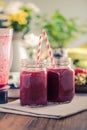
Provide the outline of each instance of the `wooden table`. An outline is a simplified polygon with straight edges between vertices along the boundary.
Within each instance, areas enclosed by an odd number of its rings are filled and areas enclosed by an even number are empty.
[[[29,116],[25,116],[13,114],[0,113],[0,130],[87,130],[87,111],[83,112],[82,112],[78,114],[59,120],[57,119],[39,118]]]

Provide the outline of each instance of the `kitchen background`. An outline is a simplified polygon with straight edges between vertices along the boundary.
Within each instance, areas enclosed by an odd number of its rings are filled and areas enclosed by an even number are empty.
[[[73,61],[75,64],[75,66],[86,68],[87,68],[87,24],[87,0],[53,0],[49,1],[45,0],[37,0],[39,1],[33,0],[0,0],[0,26],[5,25],[3,26],[8,27],[6,19],[7,15],[17,13],[19,7],[21,6],[25,6],[33,9],[34,11],[33,15],[29,18],[29,26],[27,26],[28,30],[25,32],[23,32],[26,35],[22,35],[22,37],[20,32],[22,32],[21,30],[16,30],[16,32],[14,27],[14,33],[15,35],[13,38],[13,61],[11,71],[18,71],[19,69],[18,64],[20,67],[20,61],[19,59],[27,57],[31,58],[35,58],[37,51],[38,36],[41,32],[41,29],[45,28],[47,31],[51,45],[54,50],[54,53],[60,53],[59,50],[59,48],[63,48],[67,50],[70,57],[72,57]],[[61,26],[65,25],[66,21],[68,24],[68,20],[70,19],[74,19],[75,21],[74,20],[72,27],[67,31],[72,31],[72,28],[75,34],[75,37],[70,37],[68,32],[68,35],[70,39],[67,41],[67,39],[63,39],[63,34],[65,37],[66,33],[67,32],[58,32],[60,36],[60,37],[56,37],[59,35],[55,35],[56,38],[54,39],[53,35],[50,35],[48,25],[51,24],[51,20],[53,20],[52,22],[55,20],[53,19],[50,19],[55,12],[55,10],[59,11],[57,15],[58,15],[59,18],[59,15],[64,19],[60,19],[60,21],[63,20],[67,20],[65,21],[61,21],[65,23],[62,24],[61,22]],[[45,58],[46,57],[46,53],[42,50],[42,55],[41,53],[42,58]],[[58,45],[59,42],[61,43],[58,38],[62,39],[63,42],[61,46]],[[57,32],[55,31],[57,30],[53,28],[54,32],[51,33],[53,33]],[[45,25],[43,25],[43,20],[45,20]],[[41,18],[37,18],[37,15],[41,16],[39,17]],[[15,36],[20,36],[19,41],[18,39],[19,38]],[[65,40],[68,43],[66,47],[66,45]],[[55,25],[49,25],[51,26],[50,28]],[[78,31],[76,31],[76,30],[78,26]],[[18,35],[17,31],[18,33],[19,31],[20,35]],[[56,18],[55,23],[57,20],[57,16]],[[77,23],[74,24],[74,21],[75,22]],[[14,45],[15,42],[15,47]],[[55,42],[56,40],[56,44]],[[20,49],[20,53],[19,51]],[[16,54],[15,52],[16,50]],[[18,62],[19,60],[19,64]]]

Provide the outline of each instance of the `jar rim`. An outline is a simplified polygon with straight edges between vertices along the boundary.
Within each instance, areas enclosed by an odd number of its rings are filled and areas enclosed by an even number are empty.
[[[11,28],[0,28],[0,36],[12,36],[13,32],[13,29]]]
[[[39,61],[32,59],[24,58],[26,59],[21,59],[21,63],[46,63],[46,60],[39,60]]]
[[[29,59],[25,58],[27,59],[21,59],[21,67],[24,67],[29,68],[27,67],[36,68],[34,67],[38,68],[43,67],[41,68],[46,67],[46,61],[44,60],[40,61],[42,60],[39,61],[35,60],[31,59],[33,60]]]
[[[60,58],[54,58],[55,62],[56,65],[58,66],[62,65],[60,66],[64,65],[66,66],[70,64],[71,64],[71,58],[69,57],[62,57]],[[47,64],[50,65],[52,63],[49,61],[47,61]]]

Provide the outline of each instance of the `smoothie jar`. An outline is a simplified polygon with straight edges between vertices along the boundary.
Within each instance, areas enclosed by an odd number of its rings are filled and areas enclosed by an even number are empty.
[[[47,76],[45,64],[44,62],[38,62],[38,63],[35,61],[30,61],[27,59],[23,59],[22,62],[22,67],[20,75],[20,104],[23,105],[43,105],[47,103]]]
[[[9,73],[11,61],[10,57],[11,47],[12,36],[13,30],[12,29],[2,28],[0,30],[0,105],[2,103],[6,103],[7,101],[7,87],[6,87],[8,84]]]
[[[56,59],[56,67],[51,64],[48,64],[47,71],[47,100],[51,102],[70,102],[73,98],[75,91],[74,71],[73,70],[71,67],[71,59],[67,57],[62,58]]]

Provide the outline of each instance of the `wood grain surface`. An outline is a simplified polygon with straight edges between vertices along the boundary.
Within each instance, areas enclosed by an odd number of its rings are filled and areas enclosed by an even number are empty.
[[[0,130],[87,130],[87,111],[74,115],[63,119],[58,120],[60,119],[56,119],[42,118],[34,117],[30,116],[26,116],[13,114],[4,113],[0,113]],[[15,100],[13,99],[9,99],[9,102]]]
[[[27,116],[25,116],[13,114],[0,113],[0,130],[87,130],[87,111],[80,113],[76,115],[65,118],[60,120],[56,119],[40,118],[33,117]]]

